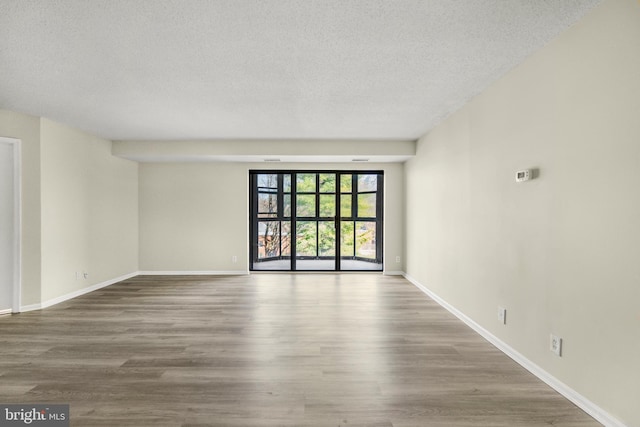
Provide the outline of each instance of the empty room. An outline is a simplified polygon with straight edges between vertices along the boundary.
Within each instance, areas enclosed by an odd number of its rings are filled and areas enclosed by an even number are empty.
[[[0,0],[0,426],[196,426],[440,427],[489,426],[640,427],[640,0],[396,0],[153,0]]]

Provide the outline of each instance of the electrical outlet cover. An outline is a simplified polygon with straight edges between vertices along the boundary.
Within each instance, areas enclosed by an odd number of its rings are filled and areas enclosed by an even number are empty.
[[[551,333],[550,340],[550,350],[555,354],[560,357],[562,356],[562,338],[556,336],[552,334]]]
[[[500,323],[505,324],[506,324],[506,309],[502,307],[498,307],[498,319]]]

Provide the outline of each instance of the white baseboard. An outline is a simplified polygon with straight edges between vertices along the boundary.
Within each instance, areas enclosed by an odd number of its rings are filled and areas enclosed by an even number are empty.
[[[249,275],[249,271],[243,270],[233,270],[229,271],[140,271],[136,274],[141,275],[157,275],[161,276],[188,275]]]
[[[42,308],[42,306],[40,303],[36,303],[36,304],[25,305],[20,307],[20,312],[22,313],[31,311],[38,310]]]
[[[47,308],[60,303],[74,298],[94,291],[114,284],[138,275],[138,272],[134,272],[112,279],[81,289],[72,292],[40,303],[22,306],[20,311],[24,312]]]
[[[385,271],[384,270],[383,275],[394,276],[405,276],[405,273],[402,271]]]
[[[531,361],[470,318],[420,283],[416,279],[405,273],[404,277],[424,293],[440,305],[458,318],[492,344],[508,356],[584,411],[606,427],[627,427],[607,412],[565,384]]]
[[[248,275],[249,271],[237,270],[232,271],[138,271],[109,280],[76,291],[39,303],[21,306],[20,312],[27,312],[47,308],[60,303],[71,299],[94,291],[131,278],[140,275]],[[9,309],[8,313],[13,312]]]
[[[3,315],[10,314],[14,311],[11,309],[2,309],[4,310],[0,310],[0,315]]]

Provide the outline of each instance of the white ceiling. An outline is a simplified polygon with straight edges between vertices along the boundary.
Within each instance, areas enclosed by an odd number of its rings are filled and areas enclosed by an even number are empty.
[[[151,0],[0,0],[0,108],[47,117],[109,139],[147,140],[152,139],[416,139],[577,20],[601,0]]]

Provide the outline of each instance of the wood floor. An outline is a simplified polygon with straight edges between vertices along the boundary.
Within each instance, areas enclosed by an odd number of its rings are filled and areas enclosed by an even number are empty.
[[[0,403],[70,403],[72,426],[315,426],[370,427],[597,426],[601,425],[511,360],[402,278],[372,274],[322,275],[256,274],[244,277],[137,277],[45,310],[0,318]]]

